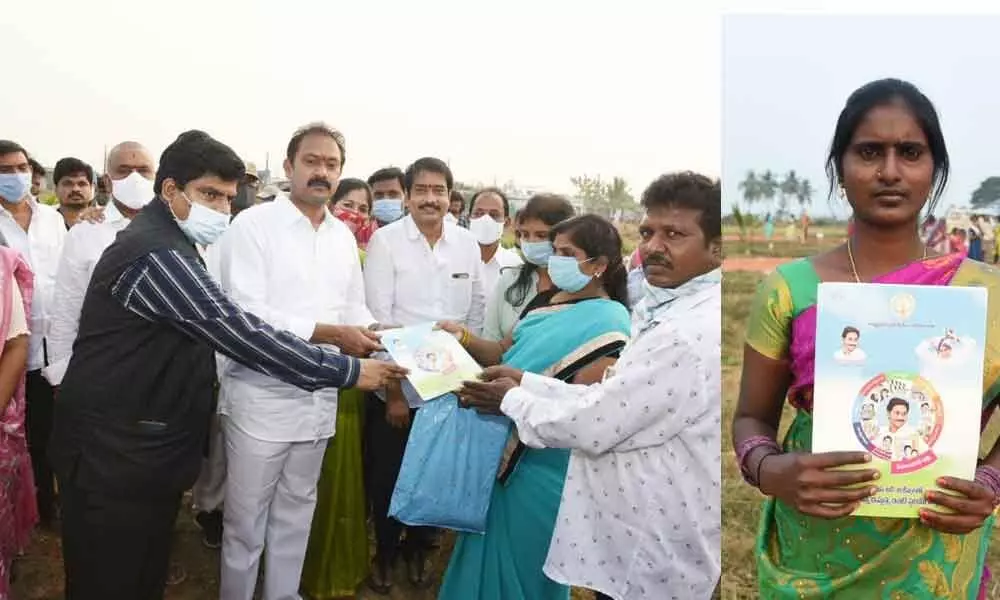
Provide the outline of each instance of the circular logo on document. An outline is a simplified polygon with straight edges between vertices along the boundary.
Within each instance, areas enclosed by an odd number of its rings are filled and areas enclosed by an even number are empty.
[[[940,435],[943,422],[943,406],[940,396],[930,382],[915,373],[881,373],[868,381],[860,390],[853,405],[852,420],[856,436],[864,448],[876,457],[894,464],[899,463],[902,470],[916,470],[937,460],[932,450]]]

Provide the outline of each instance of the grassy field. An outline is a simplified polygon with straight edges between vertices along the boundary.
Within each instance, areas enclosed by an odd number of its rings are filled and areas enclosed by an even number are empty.
[[[753,293],[762,275],[746,272],[725,272],[723,286],[723,355],[722,359],[723,389],[723,500],[722,600],[748,600],[757,598],[755,565],[753,550],[758,524],[762,496],[743,482],[734,457],[729,430],[738,396],[742,356],[743,338]],[[983,452],[994,444],[1000,434],[1000,419],[995,415],[983,437]],[[1000,571],[1000,534],[999,531],[990,550],[989,563],[994,574]],[[1000,600],[1000,584],[995,575],[989,598]],[[792,411],[786,408],[782,421],[782,434],[792,418]]]

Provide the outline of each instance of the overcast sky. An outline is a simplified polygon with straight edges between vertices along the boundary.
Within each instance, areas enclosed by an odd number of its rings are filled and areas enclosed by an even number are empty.
[[[724,213],[740,195],[737,186],[749,170],[770,170],[782,174],[792,170],[809,179],[817,190],[811,213],[829,213],[831,204],[842,216],[847,214],[846,204],[836,198],[827,204],[824,164],[838,114],[852,91],[870,80],[886,77],[906,78],[921,88],[937,106],[952,164],[952,178],[941,205],[966,203],[976,186],[987,177],[1000,174],[997,147],[1000,143],[1000,83],[992,75],[1000,62],[1000,45],[996,40],[1000,17],[838,16],[728,16],[723,23],[723,182],[726,193]]]
[[[184,129],[202,128],[262,167],[269,152],[272,170],[278,169],[288,139],[299,125],[322,119],[344,131],[348,148],[346,175],[364,176],[389,163],[402,166],[425,154],[449,159],[458,180],[526,184],[570,192],[569,177],[584,173],[626,177],[636,194],[661,172],[689,168],[719,175],[720,20],[711,6],[689,15],[667,15],[661,1],[578,2],[569,0],[482,2],[452,0],[321,2],[313,0],[175,0],[168,3],[130,0],[4,2],[3,31],[8,87],[0,96],[0,136],[18,140],[49,166],[65,155],[76,155],[99,166],[104,146],[131,138],[147,145],[157,154]]]

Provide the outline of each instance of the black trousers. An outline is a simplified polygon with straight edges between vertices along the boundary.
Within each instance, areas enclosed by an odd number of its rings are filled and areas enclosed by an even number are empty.
[[[436,529],[428,527],[408,527],[387,515],[409,434],[409,429],[398,429],[389,424],[385,417],[385,404],[372,394],[367,399],[366,406],[364,439],[367,495],[369,499],[376,540],[376,560],[385,565],[392,565],[400,545],[400,537],[405,529],[406,537],[402,547],[404,554],[409,555],[416,550],[430,550]],[[411,422],[416,413],[416,409],[411,409]]]
[[[168,572],[173,529],[181,501],[181,494],[157,498],[122,498],[82,489],[72,480],[59,478],[62,504],[62,536],[65,574],[66,600],[159,600],[163,598]]]
[[[54,398],[53,388],[43,376],[40,369],[26,373],[26,434],[36,487],[36,498],[41,525],[49,525],[55,517],[55,496],[54,475],[48,459],[47,450],[53,422]]]

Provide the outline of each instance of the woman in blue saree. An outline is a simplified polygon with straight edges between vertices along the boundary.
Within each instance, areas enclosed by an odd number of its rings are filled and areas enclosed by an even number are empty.
[[[481,340],[458,326],[444,322],[440,326],[456,335],[483,367],[502,363],[530,372],[582,383],[597,382],[629,339],[630,321],[627,306],[626,269],[622,259],[621,238],[612,224],[598,216],[586,215],[557,224],[552,230],[553,256],[547,269],[556,288],[539,294],[525,309],[511,336],[501,342]],[[485,535],[459,534],[439,595],[440,600],[568,600],[569,588],[548,579],[542,571],[557,516],[570,453],[562,449],[530,449],[512,439],[491,498]]]

